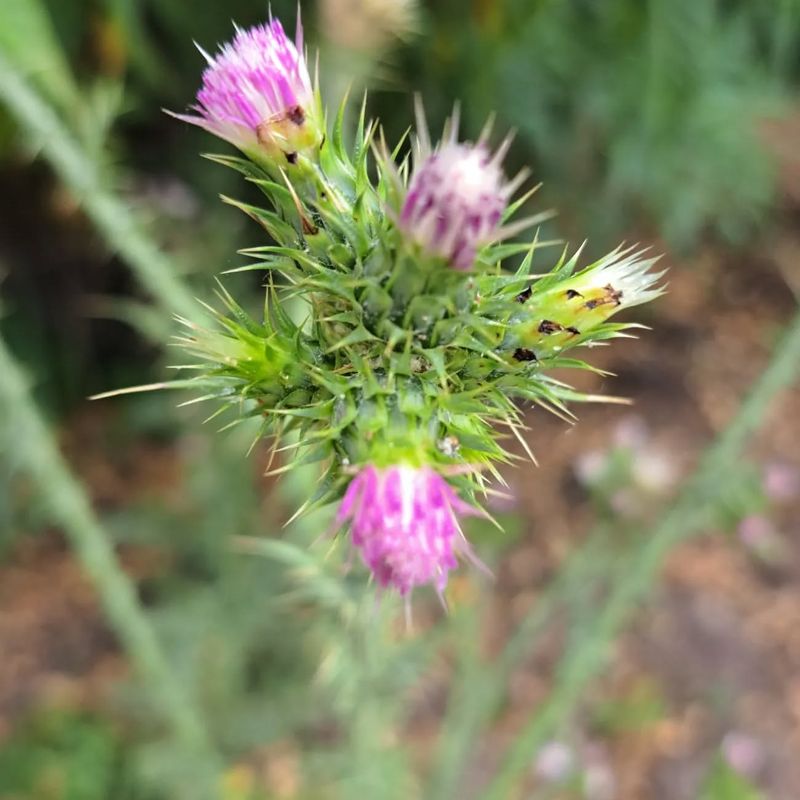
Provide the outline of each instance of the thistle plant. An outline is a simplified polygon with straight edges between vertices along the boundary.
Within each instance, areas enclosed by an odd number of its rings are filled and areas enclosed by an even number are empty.
[[[208,61],[193,116],[177,115],[234,144],[242,154],[209,157],[238,171],[265,195],[263,207],[227,199],[263,226],[268,242],[244,251],[253,261],[240,269],[264,271],[266,299],[263,316],[253,319],[224,288],[218,293],[224,307],[205,328],[186,319],[182,345],[193,356],[194,383],[237,420],[257,418],[261,435],[286,455],[278,473],[301,464],[318,463],[321,476],[313,495],[299,511],[340,500],[335,530],[347,537],[380,587],[393,589],[407,599],[415,587],[430,583],[441,596],[460,556],[481,567],[459,524],[465,515],[489,516],[480,503],[501,478],[499,466],[516,458],[503,446],[510,433],[525,445],[521,405],[529,401],[566,417],[569,401],[594,400],[549,374],[555,368],[593,369],[569,351],[626,335],[632,324],[610,321],[618,312],[657,297],[660,274],[650,270],[654,260],[631,248],[616,250],[594,263],[580,267],[580,251],[562,255],[547,274],[533,275],[533,257],[541,246],[537,234],[527,243],[505,241],[540,222],[545,215],[515,219],[536,189],[515,197],[528,173],[507,180],[501,165],[510,140],[492,152],[489,125],[474,144],[460,141],[457,114],[448,122],[440,142],[433,145],[419,106],[414,134],[390,150],[376,122],[368,122],[363,103],[351,147],[344,142],[344,105],[329,126],[306,63],[299,20],[294,44],[276,20],[243,32]],[[289,312],[289,303],[303,307],[302,321]]]

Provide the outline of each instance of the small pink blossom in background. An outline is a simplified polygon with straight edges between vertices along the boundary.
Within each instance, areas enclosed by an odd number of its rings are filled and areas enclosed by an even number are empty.
[[[645,495],[665,493],[674,485],[678,477],[678,467],[668,451],[655,445],[643,420],[636,416],[629,416],[622,419],[614,428],[611,448],[588,450],[579,455],[574,466],[575,475],[583,485],[592,486],[603,480],[612,465],[617,451],[621,451],[627,455],[629,463],[625,486],[620,488],[611,499],[612,508],[622,515],[632,515],[644,511],[643,504],[649,502]]]
[[[613,433],[613,441],[616,446],[633,450],[637,450],[645,445],[649,438],[649,432],[646,424],[640,416],[630,415],[625,417],[616,424]]]
[[[574,773],[576,766],[576,759],[572,748],[560,741],[549,741],[539,750],[535,762],[535,773],[540,779],[549,783],[561,783],[565,781]]]
[[[607,468],[609,456],[608,451],[598,449],[584,452],[580,454],[575,463],[574,470],[577,478],[582,484],[590,486],[600,480]]]
[[[406,597],[414,587],[431,583],[441,596],[446,586],[449,572],[458,566],[457,556],[464,556],[480,567],[486,569],[474,555],[458,523],[457,515],[482,515],[479,510],[461,500],[455,491],[439,473],[429,467],[417,467],[401,464],[383,468],[369,465],[363,468],[351,482],[341,502],[336,521],[339,526],[351,521],[352,542],[380,586],[393,588]]]
[[[787,545],[771,520],[762,514],[752,514],[742,519],[739,524],[737,530],[740,541],[752,554],[765,563],[777,566],[786,561]]]
[[[641,451],[635,458],[633,467],[636,483],[643,489],[649,492],[660,493],[668,490],[678,479],[676,466],[666,452],[652,448]]]
[[[400,226],[409,238],[421,246],[429,255],[443,257],[455,269],[469,269],[474,263],[478,249],[496,238],[510,191],[505,181],[497,156],[492,156],[485,146],[446,142],[415,168],[400,215]]]
[[[725,760],[731,768],[743,776],[749,778],[755,778],[763,767],[766,759],[766,755],[762,744],[755,737],[739,731],[731,731],[725,735],[721,747],[722,753]]]
[[[638,487],[648,492],[659,493],[666,491],[676,482],[678,470],[674,461],[666,450],[655,445],[647,426],[643,419],[637,416],[627,416],[615,426],[613,437],[615,445],[633,451],[632,476]]]
[[[233,41],[222,46],[215,58],[202,51],[208,62],[197,97],[196,115],[174,115],[183,120],[199,126],[245,150],[278,149],[288,153],[314,141],[318,134],[305,123],[314,103],[311,82],[303,52],[302,29],[298,18],[297,42],[291,43],[278,19],[271,19],[267,24],[255,26],[246,30],[238,29]]]
[[[787,501],[796,497],[800,488],[800,472],[793,466],[779,462],[773,462],[765,465],[763,477],[763,487],[766,494],[771,500],[778,502]]]
[[[606,747],[599,743],[591,742],[586,744],[583,750],[584,771],[583,782],[584,796],[586,800],[614,800],[617,796],[617,782]]]
[[[770,541],[775,535],[775,529],[771,521],[766,516],[759,514],[752,514],[743,518],[739,524],[738,529],[738,534],[741,540],[745,545],[754,549],[758,549]]]

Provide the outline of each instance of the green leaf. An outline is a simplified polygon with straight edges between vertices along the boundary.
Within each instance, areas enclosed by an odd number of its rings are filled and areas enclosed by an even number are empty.
[[[82,102],[69,64],[53,28],[49,14],[40,0],[1,0],[0,5],[0,50],[19,72],[37,86],[51,102],[58,104],[62,110],[73,111]]]

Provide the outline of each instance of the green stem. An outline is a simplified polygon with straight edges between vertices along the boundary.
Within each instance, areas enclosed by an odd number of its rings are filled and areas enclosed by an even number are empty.
[[[164,719],[180,742],[209,766],[217,761],[202,721],[181,684],[175,677],[150,624],[137,598],[134,586],[120,565],[106,534],[92,510],[84,492],[64,461],[27,388],[27,380],[4,343],[0,338],[0,413],[8,436],[21,444],[14,451],[22,466],[31,476],[49,505],[54,518],[60,523],[96,589],[108,618],[141,677],[156,696]]]
[[[748,437],[758,426],[775,395],[800,375],[800,313],[795,318],[776,351],[770,363],[744,402],[738,414],[719,438],[706,452],[675,503],[652,532],[642,538],[642,544],[632,555],[606,602],[600,610],[590,631],[568,651],[557,670],[557,681],[547,701],[540,707],[515,741],[499,771],[483,796],[484,800],[508,800],[520,777],[529,766],[531,757],[563,719],[575,708],[587,683],[602,666],[614,637],[637,607],[650,586],[668,551],[677,543],[695,534],[709,518],[729,464],[740,455]]]
[[[196,320],[202,317],[201,306],[176,276],[173,263],[152,243],[131,211],[104,183],[98,166],[86,155],[54,111],[26,82],[0,53],[0,97],[27,136],[40,147],[43,155],[64,183],[82,203],[88,215],[107,241],[129,264],[144,287],[166,311]]]
[[[480,615],[478,608],[462,614],[455,622],[460,658],[458,669],[458,682],[451,692],[446,715],[439,736],[439,750],[434,773],[431,778],[427,795],[432,800],[446,800],[457,795],[463,774],[463,764],[468,761],[476,739],[502,701],[504,689],[513,670],[521,660],[534,650],[540,636],[547,627],[555,611],[562,603],[569,604],[613,571],[607,552],[608,530],[601,527],[568,560],[512,636],[496,663],[487,663],[481,659],[478,647]]]
[[[800,3],[796,0],[778,0],[778,8],[774,16],[772,35],[772,43],[771,62],[773,77],[778,85],[789,78],[787,74],[792,51],[793,40],[797,37],[797,19],[800,14]]]

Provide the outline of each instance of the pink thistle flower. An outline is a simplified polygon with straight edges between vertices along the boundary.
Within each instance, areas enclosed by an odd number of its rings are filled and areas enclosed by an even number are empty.
[[[417,107],[417,137],[414,169],[399,216],[398,225],[408,240],[416,243],[428,255],[444,258],[454,269],[467,270],[471,268],[481,247],[512,235],[531,226],[536,220],[531,218],[509,225],[501,225],[509,199],[529,174],[524,169],[511,182],[506,180],[500,165],[511,143],[509,136],[493,155],[486,144],[490,129],[488,124],[476,144],[458,143],[458,112],[447,124],[442,141],[436,148],[432,148],[422,107],[420,103]]]
[[[441,146],[415,169],[400,215],[400,225],[406,235],[430,255],[443,257],[456,269],[469,269],[474,262],[478,249],[497,237],[502,216],[507,204],[508,194],[497,158],[492,156],[484,146],[450,142]]]
[[[462,501],[443,477],[429,467],[417,468],[402,464],[382,469],[369,465],[363,468],[351,482],[343,498],[336,520],[338,527],[351,520],[352,541],[367,566],[381,587],[394,587],[404,597],[415,587],[431,582],[441,597],[446,586],[449,571],[458,567],[457,556],[462,554],[482,569],[487,569],[474,555],[459,526],[456,514],[481,515],[478,509]]]
[[[243,151],[266,149],[272,156],[282,151],[291,162],[297,152],[320,144],[322,133],[314,119],[314,95],[303,51],[302,27],[298,16],[296,43],[292,43],[287,37],[279,20],[275,19],[247,30],[237,29],[233,41],[222,46],[215,58],[201,50],[208,63],[202,77],[202,86],[197,95],[196,115],[172,115],[197,125],[230,142]]]

